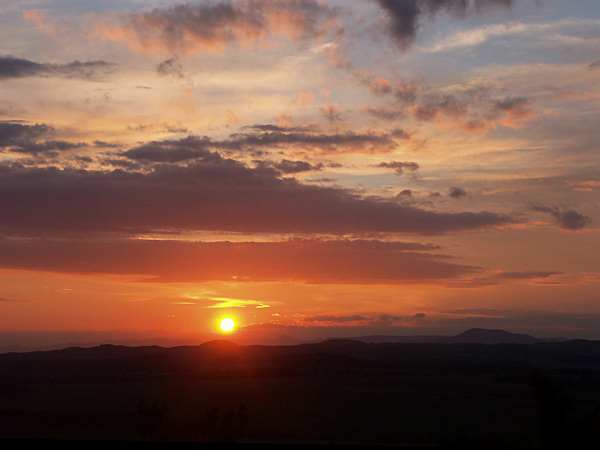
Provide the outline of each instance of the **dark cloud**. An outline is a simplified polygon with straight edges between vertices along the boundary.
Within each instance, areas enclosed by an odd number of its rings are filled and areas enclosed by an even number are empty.
[[[385,327],[400,325],[403,323],[419,322],[423,322],[427,317],[425,313],[417,313],[411,316],[403,316],[387,314],[382,314],[370,320],[370,325],[379,326],[387,326]]]
[[[82,62],[76,61],[65,64],[60,64],[38,63],[31,61],[10,56],[2,56],[0,59],[0,79],[22,78],[29,77],[60,77],[86,79],[96,79],[105,75],[114,68],[114,64],[103,61],[92,61]]]
[[[399,193],[397,195],[398,198],[411,198],[412,196],[412,190],[408,189],[404,189]]]
[[[211,140],[207,137],[195,137],[191,136],[184,139],[178,140],[154,141],[139,146],[120,153],[120,155],[135,161],[140,161],[164,163],[171,163],[197,159],[220,159],[220,155],[216,152],[212,152],[206,148],[211,144]]]
[[[403,49],[407,49],[412,43],[416,37],[418,24],[418,19],[422,13],[417,0],[410,0],[406,1],[400,0],[376,0],[380,7],[388,14],[389,24],[389,32],[391,36],[399,45]]]
[[[404,170],[415,171],[419,169],[419,165],[415,162],[404,162],[392,161],[390,162],[383,162],[377,165],[377,167],[389,168],[394,170],[397,175],[402,175],[404,172]]]
[[[41,153],[54,155],[58,152],[76,149],[86,145],[85,143],[73,143],[61,140],[52,140],[38,141],[41,137],[46,137],[54,132],[53,128],[43,124],[30,125],[12,122],[0,122],[0,147],[15,153],[37,155]]]
[[[184,78],[183,68],[179,61],[177,57],[172,57],[158,64],[156,69],[158,74],[162,76],[172,76],[180,79]]]
[[[561,284],[561,279],[556,277],[564,274],[564,272],[554,271],[532,271],[516,271],[493,273],[484,273],[480,276],[476,276],[469,279],[465,279],[457,281],[454,286],[464,288],[474,288],[497,285],[509,282],[522,282],[538,284]]]
[[[53,130],[52,128],[44,124],[29,125],[20,123],[2,121],[0,124],[0,147],[4,148],[9,147],[25,145],[35,141]]]
[[[277,162],[266,162],[262,161],[259,163],[267,166],[271,167],[284,174],[290,174],[311,171],[320,171],[324,167],[322,163],[315,164],[311,164],[307,162],[303,161],[293,161],[285,159]]]
[[[518,110],[529,105],[529,103],[527,99],[523,97],[507,97],[501,100],[495,100],[494,104],[496,108],[502,111],[511,111]]]
[[[179,282],[199,282],[213,280],[238,281],[301,281],[313,283],[384,283],[388,284],[455,279],[478,272],[480,268],[458,264],[441,255],[430,252],[435,246],[413,243],[370,241],[341,241],[299,240],[283,242],[194,242],[163,240],[99,240],[87,239],[0,239],[0,267],[7,268],[73,273],[138,274],[150,281]]]
[[[459,198],[466,195],[466,191],[462,188],[458,187],[453,187],[449,188],[449,193],[448,195],[453,198]]]
[[[407,50],[415,40],[423,15],[433,19],[437,13],[442,10],[447,11],[459,17],[464,17],[473,13],[478,13],[489,7],[496,6],[510,7],[512,4],[512,0],[376,0],[377,4],[385,11],[388,19],[388,30],[391,36],[401,49]]]
[[[401,109],[390,108],[374,107],[366,107],[365,110],[367,113],[378,119],[391,121],[399,119],[406,116],[406,112]]]
[[[505,279],[514,280],[521,280],[541,278],[546,278],[551,277],[555,275],[560,275],[564,272],[546,271],[526,271],[524,272],[505,272],[501,274],[501,278]]]
[[[367,317],[360,315],[341,316],[325,315],[320,315],[316,316],[306,317],[302,321],[309,322],[341,323],[356,322],[367,321],[368,319]]]
[[[37,143],[32,142],[30,143],[24,143],[11,149],[12,152],[19,153],[23,153],[35,155],[42,153],[49,153],[62,151],[73,150],[85,146],[85,143],[75,143],[59,140],[50,140]]]
[[[375,231],[404,232],[428,234],[498,226],[513,222],[511,217],[490,212],[439,213],[377,198],[364,198],[347,189],[302,184],[292,179],[282,179],[275,169],[262,167],[250,168],[237,161],[222,157],[215,152],[207,155],[184,166],[169,164],[157,164],[142,172],[59,169],[54,167],[28,168],[8,164],[0,165],[0,207],[4,212],[0,217],[0,229],[12,233],[60,233],[94,231],[124,231],[129,229],[214,230],[250,232],[325,232],[338,233]]]
[[[219,140],[214,140],[208,137],[189,136],[185,139],[161,141],[143,145],[144,148],[150,146],[156,149],[161,148],[166,152],[171,152],[177,149],[195,149],[199,148],[237,152],[261,149],[270,150],[279,150],[289,148],[293,148],[305,151],[314,151],[323,153],[334,152],[359,152],[370,153],[391,151],[397,147],[396,139],[410,139],[410,135],[402,129],[395,129],[387,133],[379,133],[373,132],[359,133],[350,131],[339,133],[327,134],[319,131],[295,128],[285,128],[273,125],[254,125],[248,127],[244,127],[244,131],[230,135],[227,139]],[[126,152],[122,155],[129,157],[132,153]]]
[[[524,122],[536,116],[529,100],[524,97],[506,97],[502,99],[494,98],[489,88],[483,87],[475,87],[452,94],[448,93],[443,94],[435,93],[425,94],[418,98],[411,108],[411,112],[418,120],[429,121],[441,120],[467,132],[484,131],[499,124],[509,127],[518,127],[520,122]]]
[[[271,124],[256,124],[252,125],[244,126],[244,129],[257,131],[264,132],[280,132],[301,131],[306,131],[306,128],[296,127],[290,127],[292,126],[284,127],[280,126]]]
[[[221,140],[213,140],[208,137],[189,136],[185,138],[176,140],[151,141],[118,154],[132,160],[154,162],[178,162],[196,159],[220,159],[219,154],[213,150],[217,149],[229,151],[248,150],[258,147],[263,147],[267,149],[301,145],[303,142],[307,147],[321,149],[332,149],[347,146],[353,148],[361,143],[369,142],[371,137],[372,145],[391,145],[387,135],[380,136],[374,135],[331,135],[303,133],[278,132],[245,133],[232,135],[229,139]],[[259,162],[262,167],[272,167],[283,173],[291,173],[312,170],[319,170],[323,169],[323,164],[312,164],[305,162],[284,159],[278,162],[266,161]]]
[[[272,148],[299,147],[326,152],[388,152],[397,147],[395,139],[409,139],[410,135],[403,130],[398,129],[388,133],[377,133],[373,132],[359,133],[349,131],[342,133],[328,134],[310,131],[282,131],[244,132],[231,135],[229,139],[214,143],[215,147],[231,150],[237,150],[247,148]]]
[[[140,163],[135,161],[126,160],[118,158],[109,158],[111,157],[102,159],[102,163],[113,167],[125,169],[135,171],[141,170],[144,165]]]
[[[287,0],[275,2],[260,0],[242,0],[234,2],[214,2],[204,1],[193,4],[183,3],[168,7],[154,9],[148,12],[131,14],[126,17],[124,23],[99,28],[98,33],[109,39],[126,41],[136,49],[151,51],[159,48],[175,52],[213,50],[226,48],[231,45],[245,46],[250,42],[258,42],[275,35],[284,36],[293,41],[313,39],[327,33],[332,25],[328,22],[338,16],[338,10],[312,0]],[[120,29],[121,33],[114,33],[115,26]]]
[[[499,100],[493,100],[492,103],[493,107],[491,111],[496,117],[494,113],[498,111],[499,115],[503,113],[510,119],[525,119],[534,116],[534,112],[530,102],[527,98],[519,96],[517,97],[509,97]]]
[[[450,92],[441,92],[431,88],[421,87],[407,83],[398,83],[390,92],[397,103],[396,107],[368,107],[364,109],[368,114],[383,120],[394,120],[409,113],[415,118],[422,121],[441,121],[445,126],[450,125],[467,132],[479,132],[494,128],[499,124],[514,128],[536,116],[530,100],[522,96],[507,96],[501,99],[495,96],[492,87],[483,85],[463,86]]]
[[[121,145],[118,144],[100,140],[95,140],[93,143],[94,147],[103,148],[117,148],[121,146]]]
[[[561,228],[568,230],[578,230],[584,228],[589,223],[591,219],[579,213],[572,209],[565,209],[557,207],[533,206],[532,209],[536,211],[548,214],[554,217]]]
[[[467,110],[467,102],[451,94],[443,94],[441,95],[430,95],[426,97],[412,109],[413,115],[420,120],[432,121],[440,114],[448,115],[455,117],[464,115]]]
[[[391,326],[398,325],[406,319],[402,316],[386,314],[382,314],[372,320],[371,325],[384,326],[389,327],[387,326]]]
[[[81,156],[77,155],[76,157],[75,155],[75,160],[84,163],[89,163],[93,162],[93,158],[89,156]]]

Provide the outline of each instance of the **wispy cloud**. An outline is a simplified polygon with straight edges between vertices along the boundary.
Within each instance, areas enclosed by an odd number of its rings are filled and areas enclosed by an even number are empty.
[[[98,80],[103,78],[115,69],[115,64],[109,63],[105,61],[84,61],[86,62],[75,61],[63,64],[40,63],[11,56],[0,56],[0,80],[7,79],[33,77],[55,77],[74,78],[92,80]]]
[[[441,40],[428,47],[423,47],[419,49],[426,52],[439,53],[457,49],[472,47],[483,44],[499,37],[514,36],[525,36],[553,34],[556,40],[562,38],[567,40],[571,37],[567,35],[561,35],[560,31],[566,28],[579,28],[583,26],[600,26],[600,21],[597,19],[564,19],[559,21],[550,23],[536,23],[514,22],[488,25],[481,27],[457,32],[445,37]]]
[[[589,217],[583,215],[572,209],[565,208],[561,208],[557,206],[552,207],[542,206],[533,206],[532,209],[542,213],[548,214],[554,218],[561,228],[568,230],[579,230],[585,227],[591,220]]]
[[[411,46],[416,38],[422,17],[424,16],[432,18],[441,11],[451,12],[454,16],[461,18],[476,13],[480,13],[487,8],[500,6],[503,7],[511,7],[513,0],[489,0],[485,1],[457,0],[406,0],[402,1],[392,0],[376,0],[377,4],[381,7],[386,14],[388,21],[387,25],[389,34],[401,49],[406,50]]]
[[[251,307],[259,309],[265,308],[269,308],[272,306],[262,302],[250,299],[245,299],[215,296],[211,297],[198,296],[193,294],[184,294],[182,298],[195,301],[188,301],[176,302],[177,304],[188,305],[193,305],[204,304],[207,302],[211,302],[211,304],[202,306],[205,308],[213,309],[232,308],[242,308]]]
[[[406,242],[386,242],[370,240],[338,241],[300,240],[277,242],[195,242],[164,240],[138,240],[116,239],[85,240],[79,239],[47,239],[42,242],[36,239],[11,239],[0,241],[0,267],[6,268],[71,273],[103,273],[138,275],[143,279],[156,282],[201,282],[215,280],[234,282],[263,281],[299,281],[311,283],[376,284],[444,283],[481,273],[481,268],[467,265],[435,251],[435,246]],[[214,295],[202,295],[197,298],[218,298],[221,305],[226,300]]]

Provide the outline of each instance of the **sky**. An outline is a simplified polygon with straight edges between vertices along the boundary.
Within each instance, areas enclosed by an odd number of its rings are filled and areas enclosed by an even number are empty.
[[[600,338],[600,3],[596,0],[333,0],[139,1],[0,0],[0,349],[32,349],[75,343],[198,343],[218,336],[218,320],[232,316],[237,330],[226,337],[242,343],[277,342],[281,335],[304,341],[341,336],[455,334],[472,327],[498,328],[545,337]]]

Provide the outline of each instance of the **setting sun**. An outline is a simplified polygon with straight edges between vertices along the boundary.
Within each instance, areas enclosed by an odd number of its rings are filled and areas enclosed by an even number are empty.
[[[235,322],[230,318],[224,318],[226,319],[222,319],[220,323],[220,327],[222,331],[229,332],[233,330],[235,326]]]

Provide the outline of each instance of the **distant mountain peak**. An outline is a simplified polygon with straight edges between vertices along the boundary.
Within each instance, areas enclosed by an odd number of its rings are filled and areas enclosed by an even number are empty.
[[[540,340],[532,336],[525,334],[514,333],[500,329],[493,329],[473,328],[454,336],[442,338],[436,341],[442,343],[469,343],[492,344],[512,343],[515,344],[528,344],[540,342]]]

